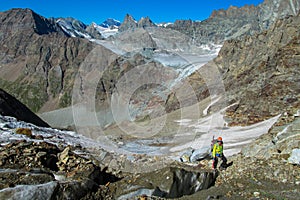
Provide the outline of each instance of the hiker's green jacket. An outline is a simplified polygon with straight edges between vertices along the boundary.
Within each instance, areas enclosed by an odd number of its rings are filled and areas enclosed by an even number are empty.
[[[214,157],[218,156],[218,157],[222,156],[223,152],[223,145],[224,144],[220,145],[217,143],[215,143],[213,147],[212,157],[213,156]]]

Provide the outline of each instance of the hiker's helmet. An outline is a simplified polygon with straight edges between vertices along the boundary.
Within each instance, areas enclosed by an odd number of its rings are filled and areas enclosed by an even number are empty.
[[[222,142],[222,137],[218,137],[217,140],[217,142]]]

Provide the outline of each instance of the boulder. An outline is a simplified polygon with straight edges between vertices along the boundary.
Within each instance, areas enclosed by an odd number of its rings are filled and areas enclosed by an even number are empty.
[[[205,148],[197,149],[196,150],[191,148],[185,151],[180,157],[180,161],[182,162],[186,162],[197,163],[197,161],[201,161],[202,160],[210,155],[210,147],[203,147]]]
[[[58,183],[53,181],[44,184],[32,185],[19,185],[15,187],[9,188],[7,188],[0,190],[0,199],[51,199],[51,197],[55,191],[58,184]]]
[[[146,194],[147,196],[163,198],[177,198],[181,197],[185,195],[190,195],[195,193],[201,190],[207,189],[213,185],[218,174],[211,170],[205,170],[198,167],[192,167],[175,163],[170,166],[149,173],[139,174],[132,176],[130,176],[118,182],[113,186],[116,187],[116,198],[123,199],[132,199],[140,195]]]
[[[210,154],[210,147],[206,147],[208,148],[203,148],[195,150],[193,152],[190,158],[190,162],[196,162],[201,160],[209,156]]]

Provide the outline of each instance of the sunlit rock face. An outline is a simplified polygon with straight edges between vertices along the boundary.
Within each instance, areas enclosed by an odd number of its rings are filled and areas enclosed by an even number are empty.
[[[264,31],[263,33],[247,37],[240,41],[230,40],[225,43],[218,56],[215,60],[220,69],[223,73],[224,84],[228,95],[229,102],[237,102],[239,103],[227,110],[227,114],[233,117],[235,123],[245,123],[251,124],[279,114],[285,111],[291,114],[296,113],[299,106],[299,67],[300,60],[298,57],[299,50],[297,47],[299,43],[299,27],[300,17],[299,16],[291,17],[281,20],[279,20],[271,26],[270,30]]]
[[[251,35],[269,29],[270,27],[276,20],[281,19],[287,16],[295,16],[299,13],[300,3],[296,0],[274,0],[276,1],[266,0],[257,6],[251,5],[246,5],[242,7],[238,7],[232,6],[225,10],[224,9],[213,11],[209,18],[200,22],[189,20],[177,20],[174,24],[167,26],[169,28],[177,30],[193,38],[197,42],[205,44],[209,42],[218,43],[223,43],[224,40],[235,38],[240,38],[247,35]]]

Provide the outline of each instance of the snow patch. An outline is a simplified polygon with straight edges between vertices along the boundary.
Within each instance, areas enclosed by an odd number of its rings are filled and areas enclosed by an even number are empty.
[[[169,22],[167,23],[163,23],[155,24],[159,27],[164,27],[165,28],[170,25],[173,25],[173,23]]]
[[[280,136],[286,133],[289,128],[291,125],[289,125],[286,127],[280,132],[275,136],[274,141],[275,142],[277,142],[278,141]]]
[[[199,149],[204,148],[210,146],[210,142],[213,135],[222,136],[224,141],[224,152],[226,156],[230,156],[240,152],[242,147],[253,141],[260,136],[268,132],[268,131],[278,119],[280,115],[269,119],[259,123],[248,126],[242,127],[241,126],[235,127],[228,127],[223,130],[221,125],[225,123],[224,122],[223,116],[220,112],[200,120],[196,123],[189,126],[189,127],[193,127],[195,132],[199,132],[200,136],[196,138],[192,141],[188,142],[182,144],[171,148],[170,151],[174,153],[177,152],[182,152],[186,151],[186,149],[190,148]]]
[[[40,127],[27,123],[20,121],[12,117],[4,117],[0,115],[0,127],[7,127],[5,128],[0,128],[0,144],[3,146],[13,141],[23,140],[36,142],[40,142],[40,140],[30,138],[21,134],[17,134],[13,131],[17,128],[29,128],[32,130],[32,134],[36,136],[37,135],[41,136],[45,139],[43,141],[56,145],[70,145],[75,146],[79,145],[88,148],[93,147],[97,148],[102,149],[100,145],[97,141],[91,139],[72,131],[64,131],[50,128]]]
[[[217,98],[217,99],[214,97],[212,97],[212,99],[211,103],[203,110],[203,114],[205,117],[208,113],[208,111],[211,107],[213,105],[218,102],[221,98],[222,97]]]
[[[288,162],[292,164],[295,164],[300,165],[300,149],[293,149],[293,150],[290,157],[288,158]]]
[[[109,27],[107,28],[100,25],[95,24],[97,23],[92,23],[92,26],[105,38],[107,38],[116,34],[117,32],[118,34],[118,27],[116,26],[112,27],[114,28]]]
[[[185,126],[189,125],[192,120],[190,119],[182,119],[181,120],[177,120],[173,121],[176,122],[181,126]]]

